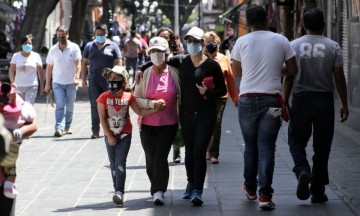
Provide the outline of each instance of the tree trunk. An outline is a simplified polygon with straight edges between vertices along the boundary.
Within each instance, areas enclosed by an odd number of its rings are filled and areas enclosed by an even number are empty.
[[[18,41],[26,35],[31,33],[34,37],[34,43],[33,45],[34,51],[38,51],[42,45],[42,42],[44,37],[46,22],[49,15],[55,8],[59,0],[28,0],[28,5],[26,9],[26,13],[23,21],[16,41]],[[21,44],[16,44],[16,49],[17,51]]]
[[[84,27],[84,22],[86,14],[86,12],[88,8],[88,1],[86,0],[73,0],[72,3],[72,16],[70,25],[69,30],[69,39],[73,42],[79,44],[80,44],[80,42]]]

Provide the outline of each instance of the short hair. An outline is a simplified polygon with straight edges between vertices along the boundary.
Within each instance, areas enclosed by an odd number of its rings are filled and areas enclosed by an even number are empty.
[[[64,31],[64,32],[68,33],[68,28],[66,26],[62,25],[61,24],[58,28],[57,26],[56,32],[60,31]]]
[[[254,4],[255,5],[251,5],[246,11],[246,17],[248,25],[255,26],[266,24],[267,18],[267,14],[264,8],[261,6]]]
[[[106,32],[107,34],[108,30],[107,25],[105,24],[100,24],[95,27],[95,31],[98,30],[102,30]]]
[[[323,29],[325,25],[325,22],[323,13],[321,9],[317,8],[312,8],[310,9],[305,11],[303,17],[303,21],[305,28],[311,31],[318,31]]]
[[[33,42],[33,38],[32,34],[29,34],[21,38],[20,43],[20,45],[23,45],[27,40],[31,39]]]
[[[214,41],[216,44],[220,44],[221,43],[221,39],[220,38],[215,32],[211,31],[208,32],[207,31],[204,35],[204,38],[212,37],[214,40]]]

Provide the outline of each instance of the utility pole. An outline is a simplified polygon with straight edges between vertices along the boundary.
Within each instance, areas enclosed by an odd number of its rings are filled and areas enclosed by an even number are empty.
[[[174,0],[174,33],[178,36],[180,36],[179,31],[179,0]]]

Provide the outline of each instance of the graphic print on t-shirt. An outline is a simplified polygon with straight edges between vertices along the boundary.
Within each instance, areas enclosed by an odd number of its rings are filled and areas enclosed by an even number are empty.
[[[113,105],[109,105],[108,108],[108,119],[107,119],[110,130],[114,133],[115,136],[120,135],[121,132],[124,127],[125,127],[126,123],[126,115],[128,108],[128,106],[124,106],[118,111],[117,112]]]

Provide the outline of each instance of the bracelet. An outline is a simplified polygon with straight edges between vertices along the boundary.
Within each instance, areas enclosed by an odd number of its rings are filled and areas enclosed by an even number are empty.
[[[150,102],[148,98],[146,104],[146,109],[149,109],[149,104]]]

